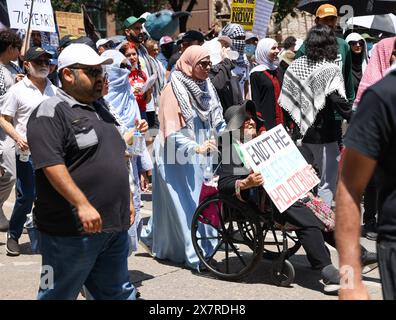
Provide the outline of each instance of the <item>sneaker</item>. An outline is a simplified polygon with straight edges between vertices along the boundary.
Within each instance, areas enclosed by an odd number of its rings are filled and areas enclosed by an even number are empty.
[[[363,225],[362,228],[362,236],[366,237],[369,240],[376,241],[377,239],[377,230],[376,221],[374,220]]]
[[[17,240],[16,240],[9,236],[8,232],[7,234],[6,243],[6,249],[7,255],[12,256],[19,256],[20,254],[20,247]]]
[[[144,203],[145,202],[141,201],[140,206],[140,208],[143,208],[144,207]]]
[[[324,285],[324,292],[328,294],[337,294],[339,289],[340,289],[340,277],[338,269],[333,266],[335,265],[330,264],[322,269],[322,282]]]
[[[373,252],[365,251],[363,251],[361,259],[362,267],[362,274],[364,274],[368,273],[374,269],[378,267],[378,261],[377,254]]]

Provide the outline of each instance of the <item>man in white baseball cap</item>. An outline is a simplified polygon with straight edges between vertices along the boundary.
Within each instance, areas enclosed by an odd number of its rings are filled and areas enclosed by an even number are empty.
[[[114,42],[110,39],[105,38],[103,39],[99,39],[96,43],[96,47],[98,51],[99,55],[100,55],[105,51],[114,47]]]
[[[57,91],[56,96],[40,104],[31,115],[27,129],[27,137],[34,161],[37,185],[37,194],[34,212],[35,221],[40,234],[40,246],[43,268],[51,266],[51,273],[56,281],[52,281],[52,286],[41,286],[38,291],[38,299],[43,300],[49,299],[54,300],[76,299],[82,287],[86,287],[92,297],[97,300],[135,300],[136,290],[129,279],[127,259],[129,248],[127,231],[134,220],[134,208],[131,202],[128,171],[125,162],[125,145],[116,127],[117,122],[105,107],[96,101],[101,97],[104,79],[102,65],[112,63],[113,59],[100,57],[93,49],[83,44],[71,44],[62,51],[58,58],[60,79],[63,88]],[[46,272],[42,272],[41,283],[45,283]]]

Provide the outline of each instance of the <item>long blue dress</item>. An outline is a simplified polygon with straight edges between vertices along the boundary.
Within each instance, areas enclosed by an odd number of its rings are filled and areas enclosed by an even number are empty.
[[[194,269],[199,269],[199,260],[194,250],[191,238],[191,224],[193,215],[198,205],[201,188],[203,183],[204,157],[195,154],[194,148],[209,138],[210,130],[208,122],[203,122],[193,110],[194,118],[194,130],[195,138],[187,135],[183,129],[169,136],[163,146],[159,135],[154,142],[154,153],[155,161],[153,171],[153,213],[148,225],[142,232],[142,241],[152,249],[152,253],[156,258],[165,259],[182,264]],[[215,129],[219,133],[226,127],[223,120]],[[212,228],[199,231],[203,233],[213,232]],[[176,154],[177,162],[170,163]]]

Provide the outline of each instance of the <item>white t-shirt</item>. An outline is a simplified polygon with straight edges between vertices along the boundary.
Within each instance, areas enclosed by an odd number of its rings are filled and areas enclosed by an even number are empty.
[[[26,133],[28,120],[31,114],[41,102],[56,94],[57,88],[47,79],[46,87],[43,94],[40,91],[31,81],[26,75],[23,79],[11,87],[5,95],[2,108],[1,113],[8,116],[13,117],[13,121],[15,129],[20,135],[26,139]]]

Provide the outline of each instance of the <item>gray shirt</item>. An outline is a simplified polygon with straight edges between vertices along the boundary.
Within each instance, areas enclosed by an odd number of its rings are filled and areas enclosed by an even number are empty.
[[[20,71],[18,66],[17,66],[11,62],[7,64],[0,64],[0,68],[2,68],[4,78],[0,77],[0,81],[3,81],[4,88],[7,92],[11,86],[15,84],[16,80],[16,75],[22,72]],[[4,100],[6,95],[0,95],[0,114],[4,104]],[[5,133],[1,128],[0,130],[0,141],[4,141],[6,137]],[[0,86],[2,86],[1,82]]]

